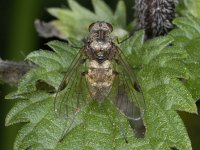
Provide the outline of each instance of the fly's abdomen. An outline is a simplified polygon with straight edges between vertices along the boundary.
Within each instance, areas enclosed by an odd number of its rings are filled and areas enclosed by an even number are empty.
[[[97,61],[93,60],[89,62],[89,67],[87,75],[86,73],[86,78],[89,84],[89,89],[91,94],[93,98],[100,102],[104,100],[104,99],[108,94],[110,92],[115,75],[113,73],[112,65],[110,61],[108,60],[107,60],[100,64]]]

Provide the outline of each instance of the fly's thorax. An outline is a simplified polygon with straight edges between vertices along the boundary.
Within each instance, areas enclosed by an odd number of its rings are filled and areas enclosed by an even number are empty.
[[[93,41],[90,43],[90,46],[93,50],[98,52],[99,51],[108,51],[106,50],[111,49],[112,46],[110,41],[95,41],[97,40]]]
[[[105,41],[97,40],[99,41],[93,40],[95,41],[92,41],[86,45],[85,51],[86,49],[86,55],[88,56],[89,60],[95,60],[99,63],[102,63],[107,60],[112,60],[114,57],[116,53],[116,47],[112,41]]]
[[[96,59],[101,60],[106,59],[109,54],[109,50],[111,49],[111,44],[109,42],[97,41],[93,41],[90,45],[93,50],[94,54]]]
[[[102,101],[108,94],[110,90],[115,76],[113,72],[112,65],[112,63],[108,60],[104,61],[103,63],[99,63],[95,60],[91,60],[89,63],[88,70],[88,74],[87,72],[86,78],[89,84],[89,87],[92,97],[98,101]]]

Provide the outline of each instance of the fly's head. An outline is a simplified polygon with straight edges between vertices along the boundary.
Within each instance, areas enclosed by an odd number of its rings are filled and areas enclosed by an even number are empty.
[[[113,28],[111,24],[103,21],[99,21],[92,23],[89,27],[89,32],[94,33],[99,31],[103,31],[109,33],[111,33],[113,30]]]
[[[110,35],[113,30],[113,29],[112,25],[106,22],[100,21],[93,23],[89,26],[89,31],[91,34],[88,39],[88,49],[90,49],[90,53],[92,53],[94,58],[92,59],[97,59],[99,63],[100,62],[106,60],[110,54],[111,50],[113,45],[112,40]]]

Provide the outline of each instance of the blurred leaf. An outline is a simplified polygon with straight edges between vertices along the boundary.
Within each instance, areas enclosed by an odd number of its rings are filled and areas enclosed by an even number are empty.
[[[116,25],[121,25],[122,29],[124,27],[126,27],[126,7],[124,1],[120,0],[117,5],[114,15],[114,17],[116,21]],[[117,23],[121,22],[120,23],[120,24]]]
[[[113,13],[111,9],[104,1],[100,0],[92,0],[92,5],[93,3],[95,13],[99,18],[99,20],[106,20],[104,21],[108,20],[112,21],[113,19]]]
[[[184,34],[182,35],[185,36],[189,39],[193,39],[199,37],[200,31],[200,27],[199,29],[200,24],[200,20],[190,15],[185,16],[187,17],[181,17],[174,20],[174,25],[175,23],[178,27],[178,28],[182,30]]]
[[[200,1],[198,0],[182,0],[178,6],[178,12],[180,12],[182,16],[184,16],[188,14],[192,14],[194,16],[199,18],[200,16]]]
[[[98,21],[104,21],[108,22],[112,24],[116,30],[113,34],[114,36],[123,37],[126,33],[127,35],[126,24],[126,8],[124,2],[122,0],[118,2],[115,14],[111,9],[104,1],[100,0],[92,0],[93,7],[95,12],[93,12],[82,6],[77,3],[76,1],[72,0],[68,0],[68,2],[70,9],[66,8],[65,9],[57,8],[49,8],[48,11],[50,14],[57,18],[58,19],[51,22],[50,22],[59,32],[61,34],[60,37],[68,38],[72,38],[80,40],[84,38],[88,33],[88,26],[92,23]]]

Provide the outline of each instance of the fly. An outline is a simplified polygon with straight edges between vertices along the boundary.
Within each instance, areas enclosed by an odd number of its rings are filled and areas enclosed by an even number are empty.
[[[85,44],[79,51],[69,67],[68,68],[61,84],[60,85],[56,94],[54,103],[55,113],[60,116],[67,117],[71,114],[76,114],[80,111],[82,107],[89,103],[90,101],[95,100],[100,103],[107,99],[112,100],[116,107],[128,117],[128,119],[136,119],[133,113],[136,113],[138,120],[139,108],[141,113],[145,107],[143,95],[141,89],[137,90],[134,89],[135,84],[139,85],[139,84],[133,71],[129,64],[126,60],[121,49],[114,43],[111,37],[111,33],[113,29],[112,25],[106,22],[99,21],[93,23],[89,26],[89,30],[90,34]],[[123,101],[127,101],[134,104],[134,108],[128,110],[120,105]],[[62,89],[64,84],[66,89],[62,90]],[[138,110],[135,111],[136,107]]]

